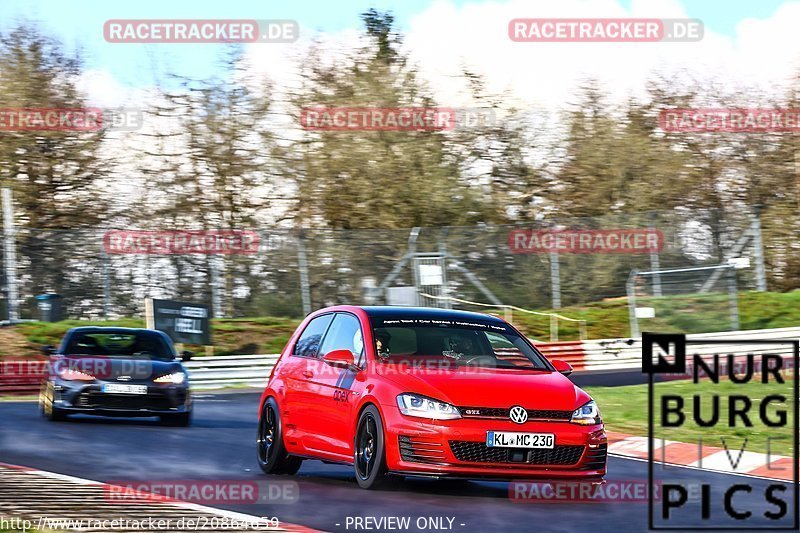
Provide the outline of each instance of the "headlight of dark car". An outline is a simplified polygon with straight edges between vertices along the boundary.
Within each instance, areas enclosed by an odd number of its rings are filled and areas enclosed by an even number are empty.
[[[154,379],[154,383],[169,384],[181,384],[185,382],[186,377],[183,372],[177,372],[169,374]]]

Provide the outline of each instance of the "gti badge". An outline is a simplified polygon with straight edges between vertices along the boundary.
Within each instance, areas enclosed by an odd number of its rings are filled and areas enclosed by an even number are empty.
[[[510,411],[510,419],[514,422],[520,424],[525,423],[528,419],[528,414],[526,409],[520,406],[513,406]]]

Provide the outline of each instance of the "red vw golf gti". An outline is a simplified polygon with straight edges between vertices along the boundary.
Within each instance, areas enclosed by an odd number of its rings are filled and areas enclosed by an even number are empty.
[[[548,479],[578,478],[599,479],[606,473],[607,441],[599,410],[590,396],[565,377],[573,370],[565,361],[548,360],[512,326],[499,318],[476,313],[423,308],[336,306],[310,314],[292,336],[274,368],[261,399],[257,446],[259,465],[268,474],[295,474],[304,458],[353,465],[357,481],[362,488],[377,488],[389,475],[505,479],[543,478]]]

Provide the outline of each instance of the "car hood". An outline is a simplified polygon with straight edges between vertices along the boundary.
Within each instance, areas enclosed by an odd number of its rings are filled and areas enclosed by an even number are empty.
[[[453,404],[458,406],[506,408],[518,404],[530,409],[561,410],[574,410],[587,402],[591,399],[588,394],[576,386],[565,376],[557,372],[535,372],[516,370],[507,370],[463,368],[448,370],[434,370],[405,368],[401,365],[383,364],[388,379],[404,392],[416,393]],[[398,366],[393,371],[388,368],[393,366]]]
[[[54,356],[51,360],[54,372],[67,368],[84,372],[100,380],[117,380],[121,378],[126,381],[135,381],[148,380],[171,373],[184,371],[182,365],[177,361],[150,360],[138,358],[112,357],[77,355]]]

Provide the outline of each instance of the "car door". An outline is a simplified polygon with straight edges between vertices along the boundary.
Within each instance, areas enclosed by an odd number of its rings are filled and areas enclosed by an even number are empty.
[[[356,364],[363,368],[365,359],[364,337],[359,318],[352,314],[340,311],[335,317],[320,347],[317,368],[310,380],[314,383],[313,387],[317,394],[317,400],[310,408],[312,415],[314,434],[313,440],[315,447],[327,452],[348,458],[352,456],[352,433],[349,429],[353,422],[354,408],[363,392],[365,372],[332,367],[323,361],[322,357],[330,351],[346,349],[353,353]]]
[[[317,367],[320,344],[334,317],[334,313],[327,313],[314,318],[308,323],[295,344],[283,370],[285,377],[284,413],[286,426],[286,438],[291,440],[296,445],[308,448],[308,440],[313,433],[313,415],[310,410],[316,399],[316,391],[310,379]]]

